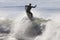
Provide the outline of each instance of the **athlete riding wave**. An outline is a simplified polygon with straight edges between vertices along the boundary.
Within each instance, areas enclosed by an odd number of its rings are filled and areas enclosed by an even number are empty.
[[[29,5],[25,5],[26,12],[30,20],[34,19],[33,18],[33,15],[31,11],[31,9],[36,7],[38,5],[32,6],[31,7],[31,2]]]

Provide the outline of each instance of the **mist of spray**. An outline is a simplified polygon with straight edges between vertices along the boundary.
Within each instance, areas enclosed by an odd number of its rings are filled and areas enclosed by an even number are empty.
[[[46,23],[46,27],[45,31],[42,36],[35,37],[37,38],[34,40],[60,40],[59,36],[60,38],[60,30],[59,32],[60,28],[60,17],[59,19],[60,15],[60,14],[56,13],[57,14],[54,14],[47,18],[51,19],[52,20]]]

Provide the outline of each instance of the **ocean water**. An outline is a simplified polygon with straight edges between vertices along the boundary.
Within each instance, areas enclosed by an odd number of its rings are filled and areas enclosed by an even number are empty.
[[[59,36],[60,37],[60,31],[59,30],[60,30],[60,20],[59,17],[60,17],[60,9],[57,8],[40,8],[40,7],[37,7],[37,8],[31,10],[32,13],[33,13],[34,17],[36,17],[36,19],[35,20],[37,20],[36,22],[35,21],[31,21],[28,19],[28,16],[26,15],[25,8],[24,7],[20,7],[20,6],[13,6],[13,7],[0,7],[0,20],[1,22],[0,22],[0,29],[1,31],[0,31],[1,35],[0,35],[1,37],[0,37],[0,40],[2,40],[3,39],[4,40],[5,39],[5,40],[60,40]],[[40,29],[39,29],[39,27],[42,28],[42,34],[38,35],[37,33],[39,32]],[[41,17],[43,19],[43,22],[40,23],[40,21],[38,22],[38,19],[37,18],[39,18],[39,20],[41,20]],[[46,22],[44,20],[47,20],[50,19],[51,20]],[[37,29],[36,28],[34,29],[35,26],[37,27]],[[38,32],[36,32],[37,30]],[[26,36],[28,34],[28,36]],[[27,30],[29,30],[27,31]],[[31,32],[29,33],[29,32]],[[45,26],[44,25],[45,25]],[[44,27],[43,26],[44,26]],[[33,29],[34,29],[34,30]],[[26,31],[25,30],[26,30]],[[34,31],[35,31],[35,32]],[[41,32],[41,31],[40,31]],[[25,33],[25,34],[24,34]]]

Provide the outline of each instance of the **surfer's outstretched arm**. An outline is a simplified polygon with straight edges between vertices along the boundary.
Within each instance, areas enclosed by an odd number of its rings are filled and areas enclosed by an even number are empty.
[[[37,5],[33,6],[30,7],[35,8]]]

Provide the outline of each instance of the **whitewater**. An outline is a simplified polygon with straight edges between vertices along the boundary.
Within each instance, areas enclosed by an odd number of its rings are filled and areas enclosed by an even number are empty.
[[[16,17],[14,16],[15,18],[12,20],[12,22],[10,23],[11,25],[10,25],[11,29],[10,29],[10,33],[8,35],[4,36],[4,38],[3,37],[1,37],[1,40],[3,39],[3,40],[60,40],[60,31],[59,30],[60,30],[60,19],[59,18],[60,17],[60,14],[59,13],[54,13],[46,17],[44,15],[41,11],[37,11],[37,10],[32,10],[34,16],[34,21],[30,21],[28,17],[26,14],[25,11],[20,11],[20,12],[18,11],[16,12],[18,15]],[[0,22],[0,25],[3,22],[6,21],[6,18],[3,17],[1,18],[0,19],[2,22]],[[8,11],[8,13],[12,11]],[[16,10],[13,13],[15,13]],[[4,13],[1,11],[1,13]],[[11,19],[9,19],[11,21]],[[8,23],[5,23],[8,24]],[[5,13],[5,12],[4,12]],[[7,12],[6,12],[7,13]],[[19,12],[19,13],[18,13]],[[19,13],[20,13],[20,14]],[[13,14],[14,15],[14,14]],[[15,14],[16,15],[16,14]],[[6,27],[7,28],[7,27]],[[34,27],[35,27],[35,28]]]
[[[13,25],[13,28],[11,29],[11,33],[9,35],[7,39],[7,40],[60,40],[59,36],[60,37],[60,31],[59,30],[60,30],[60,22],[59,21],[60,21],[59,16],[60,16],[60,14],[58,14],[56,13],[56,14],[49,15],[51,16],[43,19],[43,17],[40,18],[39,20],[37,18],[39,18],[39,17],[36,18],[36,17],[35,17],[36,19],[35,20],[37,19],[38,20],[33,22],[33,21],[30,21],[27,17],[24,16],[24,17],[20,18],[19,15],[18,18],[15,19],[14,23],[13,23],[14,25]],[[51,19],[48,22],[47,19]],[[36,26],[36,28],[34,30],[33,27],[35,27]],[[41,34],[37,34],[40,31]],[[43,19],[42,23],[41,21]],[[46,20],[47,22],[44,21]],[[38,24],[37,26],[36,24]],[[40,30],[39,28],[41,28]],[[42,34],[41,31],[42,31]],[[35,16],[37,16],[35,15]],[[36,28],[38,28],[36,29]],[[34,32],[34,31],[36,31]],[[37,13],[37,12],[36,12]],[[42,18],[42,19],[41,18]],[[39,20],[40,20],[40,21]],[[39,21],[39,22],[38,22]]]

